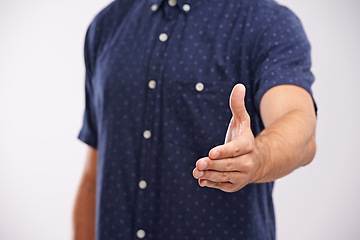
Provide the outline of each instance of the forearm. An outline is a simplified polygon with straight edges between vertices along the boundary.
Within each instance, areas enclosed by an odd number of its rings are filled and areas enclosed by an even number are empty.
[[[74,240],[90,240],[95,238],[95,217],[96,195],[97,168],[97,162],[98,154],[96,149],[89,147],[87,153],[86,163],[76,198],[74,209],[73,217],[74,231]]]
[[[268,182],[273,181],[286,175],[298,168],[311,162],[315,154],[316,149],[315,138],[315,132],[316,118],[307,112],[305,112],[298,110],[294,110],[284,115],[269,126],[255,138],[255,157],[258,162],[257,176],[254,182],[258,183],[263,182]]]
[[[95,235],[95,198],[96,188],[93,180],[88,178],[84,176],[81,182],[77,195],[75,203],[73,216],[74,232],[74,240],[89,240],[94,239]]]

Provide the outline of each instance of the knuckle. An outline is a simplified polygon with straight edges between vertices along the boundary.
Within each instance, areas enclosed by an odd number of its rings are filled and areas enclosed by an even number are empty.
[[[231,173],[227,172],[223,172],[222,175],[221,179],[223,182],[227,182],[230,181],[231,177]]]
[[[254,143],[252,139],[247,139],[246,144],[248,152],[252,152],[254,149]]]
[[[244,171],[246,172],[250,172],[253,168],[254,166],[254,162],[250,160],[249,160],[245,162],[243,166]]]
[[[240,154],[241,150],[240,146],[237,144],[233,144],[233,156],[238,156]]]
[[[226,162],[225,169],[223,170],[227,171],[231,171],[233,168],[233,162],[230,160]]]

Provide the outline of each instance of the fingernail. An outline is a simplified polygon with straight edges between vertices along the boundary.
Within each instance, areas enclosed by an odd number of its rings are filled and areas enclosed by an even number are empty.
[[[214,158],[215,159],[217,159],[219,156],[219,151],[216,151]]]
[[[199,177],[198,175],[199,178],[203,176],[204,172],[203,171],[199,171]]]
[[[200,169],[202,170],[206,169],[207,165],[207,163],[204,159],[202,162],[203,163],[203,167]]]

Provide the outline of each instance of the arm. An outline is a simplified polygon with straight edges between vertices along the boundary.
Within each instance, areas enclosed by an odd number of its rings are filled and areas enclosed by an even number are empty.
[[[220,189],[227,192],[233,192],[238,190],[250,183],[268,182],[273,181],[290,173],[299,167],[307,164],[311,162],[315,154],[315,133],[316,119],[313,102],[310,94],[300,87],[288,85],[283,85],[275,87],[266,92],[263,97],[260,104],[260,112],[265,128],[255,139],[250,127],[250,118],[247,112],[244,103],[245,89],[242,84],[234,87],[230,100],[230,105],[233,116],[228,129],[225,144],[215,147],[209,152],[209,156],[201,159],[197,161],[193,174],[195,178],[199,179],[200,186],[205,186]]]
[[[308,164],[313,160],[316,150],[315,136],[316,118],[313,100],[309,93],[300,87],[287,85],[283,85],[274,88],[265,94],[260,104],[261,117],[265,125],[265,129],[255,140],[258,157],[265,168],[263,172],[256,182],[266,182],[273,181],[290,173],[294,170],[300,167]]]
[[[89,147],[87,151],[86,163],[85,167],[75,201],[73,216],[74,235],[73,240],[90,240],[95,238],[95,205],[96,187],[97,169],[97,165],[98,153],[96,149]]]

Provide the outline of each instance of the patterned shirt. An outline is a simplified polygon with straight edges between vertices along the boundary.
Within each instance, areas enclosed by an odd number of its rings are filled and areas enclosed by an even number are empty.
[[[119,0],[113,2],[97,15],[89,27],[85,42],[86,88],[86,105],[82,129],[79,134],[79,139],[98,150],[97,194],[96,203],[96,240],[124,239],[193,240],[210,239],[214,240],[275,239],[275,223],[272,196],[273,183],[251,184],[234,193],[226,193],[216,189],[201,188],[193,177],[192,172],[198,159],[207,155],[211,148],[223,143],[231,114],[228,104],[230,92],[235,84],[242,83],[248,88],[245,103],[252,121],[252,129],[255,136],[264,128],[260,115],[259,105],[263,94],[272,87],[283,84],[297,85],[310,92],[314,77],[311,73],[310,46],[299,19],[288,9],[271,0]]]

